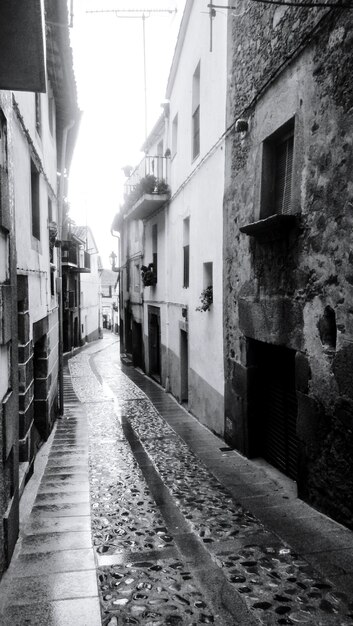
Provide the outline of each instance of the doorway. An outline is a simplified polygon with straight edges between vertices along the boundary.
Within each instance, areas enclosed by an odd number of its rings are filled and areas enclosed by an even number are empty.
[[[132,340],[132,352],[133,364],[135,367],[139,367],[144,370],[143,346],[142,329],[142,325],[134,320],[133,319]]]
[[[295,351],[257,341],[250,340],[249,345],[251,356],[251,360],[254,366],[254,381],[252,386],[253,406],[253,411],[249,421],[250,448],[251,456],[260,456],[293,480],[297,479],[297,448],[298,444],[296,432],[297,412],[297,401],[295,383]]]
[[[161,382],[161,358],[160,351],[161,347],[160,336],[160,310],[156,307],[148,307],[148,322],[149,344],[149,374],[159,382]]]
[[[132,315],[130,305],[128,304],[125,308],[125,352],[128,354],[132,354],[133,349],[132,330]]]
[[[180,330],[180,399],[181,403],[188,403],[188,370],[189,366],[188,359],[188,334],[185,330]]]

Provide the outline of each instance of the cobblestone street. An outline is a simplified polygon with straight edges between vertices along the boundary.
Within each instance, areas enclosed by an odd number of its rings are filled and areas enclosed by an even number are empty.
[[[224,443],[206,430],[159,387],[133,368],[122,364],[117,339],[108,332],[104,338],[79,352],[69,360],[65,380],[66,409],[64,418],[59,421],[48,451],[48,462],[38,480],[39,487],[32,511],[24,526],[12,564],[0,587],[2,604],[1,625],[25,625],[117,626],[124,624],[158,625],[235,624],[266,624],[353,625],[352,573],[353,555],[352,533],[297,500],[293,491],[277,477],[225,447]]]

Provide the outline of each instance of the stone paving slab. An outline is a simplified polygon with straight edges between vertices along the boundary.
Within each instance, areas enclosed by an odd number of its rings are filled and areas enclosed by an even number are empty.
[[[47,573],[46,576],[36,576],[16,578],[13,579],[13,584],[8,594],[8,601],[12,606],[37,603],[39,597],[43,601],[49,602],[55,600],[87,598],[96,596],[97,590],[96,574],[94,570],[85,571],[65,572],[57,572],[54,574]]]
[[[45,534],[58,532],[62,533],[73,532],[89,532],[91,527],[90,519],[89,515],[85,516],[79,516],[75,517],[71,516],[65,517],[56,517],[44,518],[41,516],[33,519],[33,515],[30,521],[23,526],[23,534],[28,535]]]
[[[95,571],[95,561],[93,551],[90,547],[89,549],[79,549],[67,550],[56,552],[49,552],[32,554],[20,554],[16,561],[16,578],[22,577],[28,577],[51,574],[55,572],[76,572],[82,570],[91,570]]]
[[[95,598],[85,598],[84,602],[80,599],[75,599],[46,602],[39,602],[35,604],[19,606],[12,606],[7,609],[6,614],[2,619],[1,626],[99,626],[101,622],[99,605]]]

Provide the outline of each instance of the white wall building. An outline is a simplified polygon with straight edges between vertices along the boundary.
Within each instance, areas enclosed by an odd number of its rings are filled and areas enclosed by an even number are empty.
[[[152,194],[145,193],[134,202],[127,200],[113,227],[120,231],[124,243],[122,264],[125,277],[123,322],[133,334],[130,342],[133,346],[135,316],[131,279],[137,260],[156,274],[148,287],[141,284],[140,300],[143,294],[143,345],[145,370],[157,379],[181,401],[186,403],[190,411],[211,429],[222,436],[224,428],[224,405],[222,275],[223,204],[224,180],[224,134],[225,128],[227,23],[226,16],[219,14],[213,21],[213,51],[210,51],[209,23],[203,16],[204,4],[201,0],[186,3],[168,83],[164,111],[144,146],[147,157],[126,183],[133,184],[139,172],[153,173],[158,181]],[[206,311],[195,310],[201,305],[200,295],[207,287],[213,295],[213,301]],[[170,199],[163,195],[164,188],[157,186],[162,177],[167,179],[170,189]],[[130,300],[131,320],[126,318],[126,300]],[[127,287],[126,274],[130,280]]]
[[[119,324],[118,285],[118,281],[119,275],[116,271],[104,269],[100,269],[101,300],[102,322],[102,327],[117,333],[119,330],[118,326]]]
[[[84,254],[85,250],[90,256],[90,271],[80,273],[80,300],[79,304],[80,314],[80,322],[81,326],[80,333],[82,343],[88,342],[96,340],[100,337],[101,329],[101,288],[100,279],[101,263],[98,250],[90,227],[77,226],[73,228],[74,233],[86,243],[80,254]],[[79,265],[84,266],[83,261]]]

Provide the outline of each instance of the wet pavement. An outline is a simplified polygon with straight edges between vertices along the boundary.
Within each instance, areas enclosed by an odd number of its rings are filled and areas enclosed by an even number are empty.
[[[161,625],[234,624],[270,624],[353,625],[353,541],[351,533],[296,499],[293,486],[268,469],[250,462],[229,449],[143,374],[121,364],[118,341],[108,332],[102,340],[85,348],[70,359],[65,376],[66,411],[46,449],[48,460],[37,480],[38,490],[31,513],[24,524],[13,561],[0,586],[1,624],[115,626],[122,624]]]

